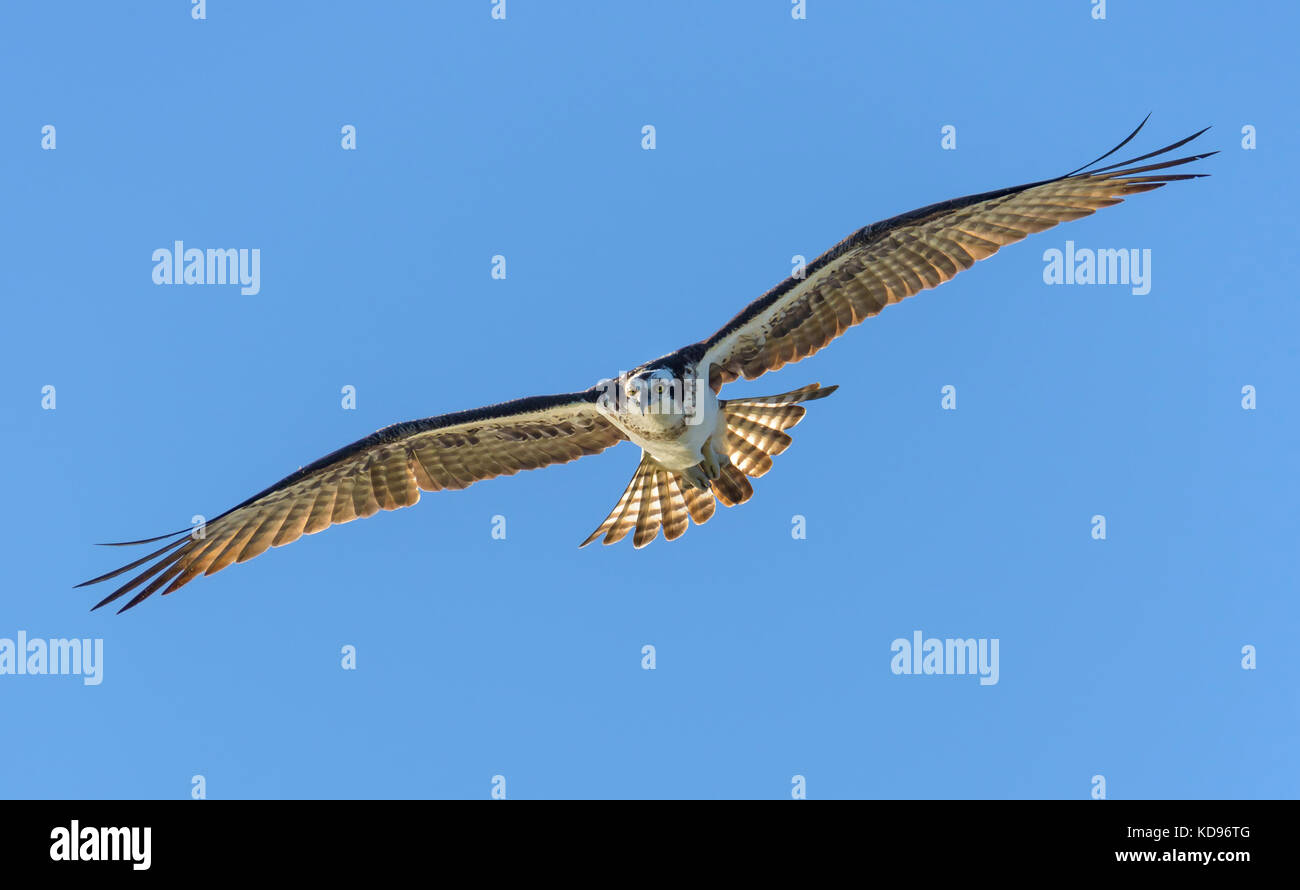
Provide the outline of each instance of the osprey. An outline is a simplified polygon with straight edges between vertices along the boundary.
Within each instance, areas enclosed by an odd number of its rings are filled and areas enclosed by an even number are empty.
[[[715,499],[730,507],[747,501],[753,492],[749,478],[762,476],[792,441],[787,431],[803,418],[806,402],[829,396],[836,387],[814,383],[780,395],[730,400],[717,398],[722,385],[741,377],[750,380],[808,356],[886,306],[938,284],[1025,236],[1121,202],[1125,197],[1203,175],[1167,171],[1217,153],[1209,152],[1138,166],[1139,162],[1171,152],[1201,135],[1205,130],[1156,151],[1101,168],[1095,167],[1138,135],[1145,120],[1124,141],[1099,158],[1063,176],[933,204],[862,228],[807,265],[803,275],[789,278],[750,304],[712,336],[579,392],[534,397],[392,425],[309,464],[198,528],[109,547],[172,540],[141,559],[78,586],[98,583],[152,563],[93,607],[98,609],[146,583],[120,611],[131,608],[159,590],[170,594],[201,574],[208,575],[335,524],[417,503],[421,492],[465,488],[476,481],[569,461],[628,440],[643,450],[639,465],[615,507],[582,546],[602,536],[605,544],[618,542],[634,531],[633,545],[641,549],[662,533],[670,541],[714,515]]]

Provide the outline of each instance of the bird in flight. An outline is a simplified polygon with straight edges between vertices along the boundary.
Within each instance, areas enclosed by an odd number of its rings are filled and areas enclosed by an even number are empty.
[[[1123,142],[1095,160],[1063,176],[940,202],[861,228],[752,303],[711,336],[582,391],[531,397],[389,426],[313,462],[197,528],[109,547],[169,541],[140,559],[77,586],[95,584],[141,569],[94,607],[98,609],[141,587],[119,611],[134,607],[160,589],[167,595],[192,581],[334,525],[417,503],[421,492],[464,488],[477,481],[573,460],[628,440],[643,450],[635,474],[611,512],[585,542],[617,543],[631,533],[638,550],[659,536],[671,541],[713,516],[716,499],[730,508],[752,497],[750,478],[762,476],[792,441],[787,431],[803,418],[804,403],[830,395],[836,388],[815,383],[772,397],[719,399],[720,387],[741,377],[751,380],[815,353],[853,326],[899,300],[945,282],[1007,244],[1165,184],[1206,174],[1167,172],[1217,152],[1167,158],[1206,130],[1152,152],[1101,168],[1096,166],[1134,139],[1145,120]]]

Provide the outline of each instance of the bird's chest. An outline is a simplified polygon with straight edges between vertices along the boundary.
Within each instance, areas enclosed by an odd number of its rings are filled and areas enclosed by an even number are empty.
[[[660,464],[670,469],[681,470],[701,463],[705,442],[717,431],[721,418],[718,398],[706,385],[700,398],[689,413],[667,413],[627,411],[611,419],[627,434],[630,441],[644,449]]]

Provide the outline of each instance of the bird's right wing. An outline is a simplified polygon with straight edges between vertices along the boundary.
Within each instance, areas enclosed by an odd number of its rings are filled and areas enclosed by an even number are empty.
[[[1163,148],[1110,166],[1088,170],[1135,138],[1141,125],[1127,139],[1097,160],[1064,176],[937,203],[866,226],[809,263],[802,277],[788,279],[752,303],[710,338],[696,345],[715,391],[741,376],[749,380],[815,353],[847,330],[891,304],[946,281],[993,253],[1034,233],[1121,202],[1125,197],[1206,174],[1169,172],[1174,168],[1211,156],[1214,151],[1139,165],[1143,161],[1164,156],[1198,137],[1204,130]]]
[[[333,525],[417,503],[421,490],[462,489],[476,481],[568,461],[604,450],[627,437],[596,410],[597,389],[584,392],[527,398],[478,409],[392,425],[312,463],[203,525],[200,531],[187,529],[168,535],[116,545],[143,544],[178,537],[139,560],[77,586],[92,585],[154,562],[97,604],[98,609],[150,580],[120,611],[126,611],[166,585],[165,593],[173,592],[201,574],[210,574]]]

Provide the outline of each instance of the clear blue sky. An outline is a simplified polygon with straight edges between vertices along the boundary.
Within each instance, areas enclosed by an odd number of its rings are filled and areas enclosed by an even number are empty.
[[[103,680],[0,675],[0,796],[185,798],[201,774],[210,797],[486,797],[500,774],[511,798],[585,796],[790,797],[793,775],[806,776],[808,797],[1088,797],[1099,774],[1110,798],[1296,796],[1300,398],[1297,343],[1295,9],[1114,3],[1099,23],[1084,2],[854,4],[809,0],[806,21],[792,20],[787,3],[510,4],[502,22],[482,3],[212,3],[200,22],[181,4],[7,4],[0,16],[5,348],[0,357],[6,479],[0,636],[103,638]],[[1209,126],[1207,179],[1174,185],[1026,241],[860,326],[820,355],[727,393],[769,394],[817,380],[842,389],[814,406],[752,500],[667,545],[576,548],[616,500],[638,461],[630,444],[569,465],[487,482],[315,535],[120,615],[87,611],[102,593],[71,587],[132,555],[92,544],[162,533],[214,515],[313,459],[387,424],[531,394],[574,390],[705,336],[789,272],[792,255],[814,256],[861,225],[938,200],[1063,173],[1111,147],[1152,111],[1134,154]],[[262,289],[154,286],[152,252],[179,239],[189,246],[260,249]],[[891,673],[892,640],[924,636],[998,639],[1000,681]],[[1078,246],[1151,249],[1153,288],[1044,285],[1043,250]],[[957,410],[940,409],[943,386],[957,387]],[[957,127],[957,150],[940,148],[943,126]],[[495,254],[507,257],[507,280],[490,278]],[[490,537],[493,515],[506,516],[507,540]],[[1242,670],[1242,647],[1256,646],[1258,669]],[[793,515],[806,516],[807,540],[791,538]],[[642,646],[656,646],[657,669],[642,670]],[[56,150],[40,149],[44,125],[56,126]],[[351,124],[358,149],[342,151],[340,129]],[[657,149],[640,148],[645,124],[657,128]],[[356,386],[357,410],[340,408],[345,385]],[[1092,539],[1093,515],[1106,516],[1106,541]],[[345,645],[357,649],[357,670],[340,667]]]

